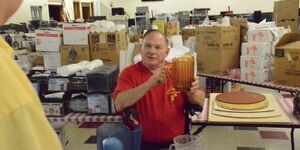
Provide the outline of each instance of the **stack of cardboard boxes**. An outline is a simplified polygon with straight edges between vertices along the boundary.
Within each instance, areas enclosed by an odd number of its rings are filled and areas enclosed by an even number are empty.
[[[274,64],[274,60],[272,56],[273,53],[274,55],[274,46],[275,44],[284,32],[284,28],[280,27],[280,28],[261,29],[253,30],[249,30],[248,33],[248,42],[246,43],[242,43],[242,52],[240,64],[241,72],[241,80],[245,80],[247,81],[259,83],[272,80],[272,72]]]
[[[61,57],[60,52],[60,47],[62,44],[63,35],[61,30],[57,29],[53,30],[37,30],[35,31],[36,35],[36,51],[39,52],[43,53],[44,61],[44,66],[45,70],[47,70],[56,71],[57,67],[59,67],[61,66],[61,62],[60,57]]]
[[[89,47],[88,36],[90,25],[86,23],[66,23],[68,24],[63,24],[63,41],[64,45],[62,46],[61,47],[61,59],[62,65],[73,64],[71,63],[76,63],[83,60],[90,61],[90,52]]]

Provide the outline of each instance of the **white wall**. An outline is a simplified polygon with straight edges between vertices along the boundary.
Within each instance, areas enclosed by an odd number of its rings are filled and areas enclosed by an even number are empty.
[[[28,22],[30,19],[31,21],[31,10],[30,6],[42,6],[42,14],[43,20],[49,20],[49,13],[48,4],[48,0],[23,0],[23,2],[22,4],[16,13],[9,19],[7,23],[11,23]]]
[[[228,5],[235,13],[251,13],[255,10],[261,10],[264,12],[273,12],[273,4],[275,0],[167,0],[155,2],[141,2],[141,0],[93,0],[99,2],[94,6],[95,10],[95,15],[111,15],[111,3],[113,7],[123,7],[130,17],[134,17],[135,15],[136,7],[143,6],[149,6],[150,11],[152,10],[154,15],[162,13],[172,13],[180,11],[192,10],[194,8],[212,8],[209,12],[210,15],[214,15],[219,14],[220,11],[224,11],[228,9]],[[49,20],[48,2],[61,2],[61,0],[23,0],[23,3],[20,8],[12,18],[6,23],[13,22],[25,22],[31,19],[30,5],[38,5],[43,6],[42,11],[43,9],[43,20]],[[73,0],[76,1],[94,1],[92,0]]]
[[[255,10],[262,10],[262,12],[273,12],[273,6],[275,0],[167,0],[155,2],[141,2],[141,0],[101,0],[102,4],[101,11],[102,15],[107,15],[111,14],[110,5],[112,3],[114,7],[123,7],[128,14],[133,18],[136,10],[136,7],[141,6],[149,6],[150,11],[153,10],[154,15],[162,13],[174,13],[180,11],[192,10],[194,8],[212,8],[209,12],[210,15],[216,15],[220,13],[220,11],[224,11],[228,10],[228,6],[236,13],[251,13]]]

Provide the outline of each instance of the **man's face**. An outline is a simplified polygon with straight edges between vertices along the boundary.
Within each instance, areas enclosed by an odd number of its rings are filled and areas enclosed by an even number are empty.
[[[17,9],[18,9],[22,2],[22,0],[0,0],[0,25],[3,25],[9,18],[10,17],[14,14]]]
[[[142,44],[141,51],[142,60],[145,66],[152,70],[162,66],[165,58],[168,55],[169,49],[165,40],[165,38],[161,33],[157,32],[152,32],[145,36]]]

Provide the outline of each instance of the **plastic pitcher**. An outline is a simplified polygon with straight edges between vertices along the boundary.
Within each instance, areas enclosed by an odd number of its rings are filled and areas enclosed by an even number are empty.
[[[201,141],[199,136],[191,135],[182,135],[175,137],[173,140],[174,144],[170,145],[169,150],[172,150],[175,146],[175,150],[200,150],[202,149],[201,145],[202,147]]]
[[[174,88],[178,91],[189,91],[192,85],[192,83],[194,80],[194,57],[192,53],[186,53],[181,57],[177,58],[173,58],[172,62],[168,67],[168,74],[167,72],[168,79],[169,79],[173,82]]]

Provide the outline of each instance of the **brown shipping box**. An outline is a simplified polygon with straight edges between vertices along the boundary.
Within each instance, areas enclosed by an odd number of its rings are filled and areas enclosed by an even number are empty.
[[[94,52],[93,57],[93,59],[100,59],[106,64],[108,64],[119,65],[120,55],[120,51],[96,51],[98,52]]]
[[[283,36],[277,44],[275,50],[275,62],[274,75],[275,81],[276,83],[285,85],[294,86],[300,87],[300,34],[298,33],[288,33]]]
[[[248,31],[248,22],[246,18],[230,18],[230,23],[231,25],[240,27],[240,38],[241,42],[247,42],[246,37],[246,35]]]
[[[196,43],[197,59],[197,63],[198,73],[203,73],[219,75],[227,75],[227,70],[239,67],[240,49],[240,27],[235,26],[225,27],[220,27],[214,26],[216,27],[200,27],[196,29]]]
[[[290,27],[294,33],[298,31],[298,12],[299,0],[279,0],[281,1],[276,1],[274,2],[273,19],[276,23],[277,26],[282,27]]]
[[[127,34],[125,30],[117,32],[99,33],[90,33],[89,36],[90,47],[91,55],[91,60],[97,59],[101,59],[104,63],[116,64],[117,66],[119,63],[119,58],[120,50],[127,50],[128,41],[127,40]]]
[[[70,64],[77,63],[80,61],[87,60],[85,61],[90,61],[90,53],[89,46],[87,45],[65,45],[61,46],[61,61],[62,65],[66,65]]]
[[[182,37],[183,40],[187,40],[188,38],[196,35],[196,29],[183,29],[185,28],[181,29],[181,33]]]

